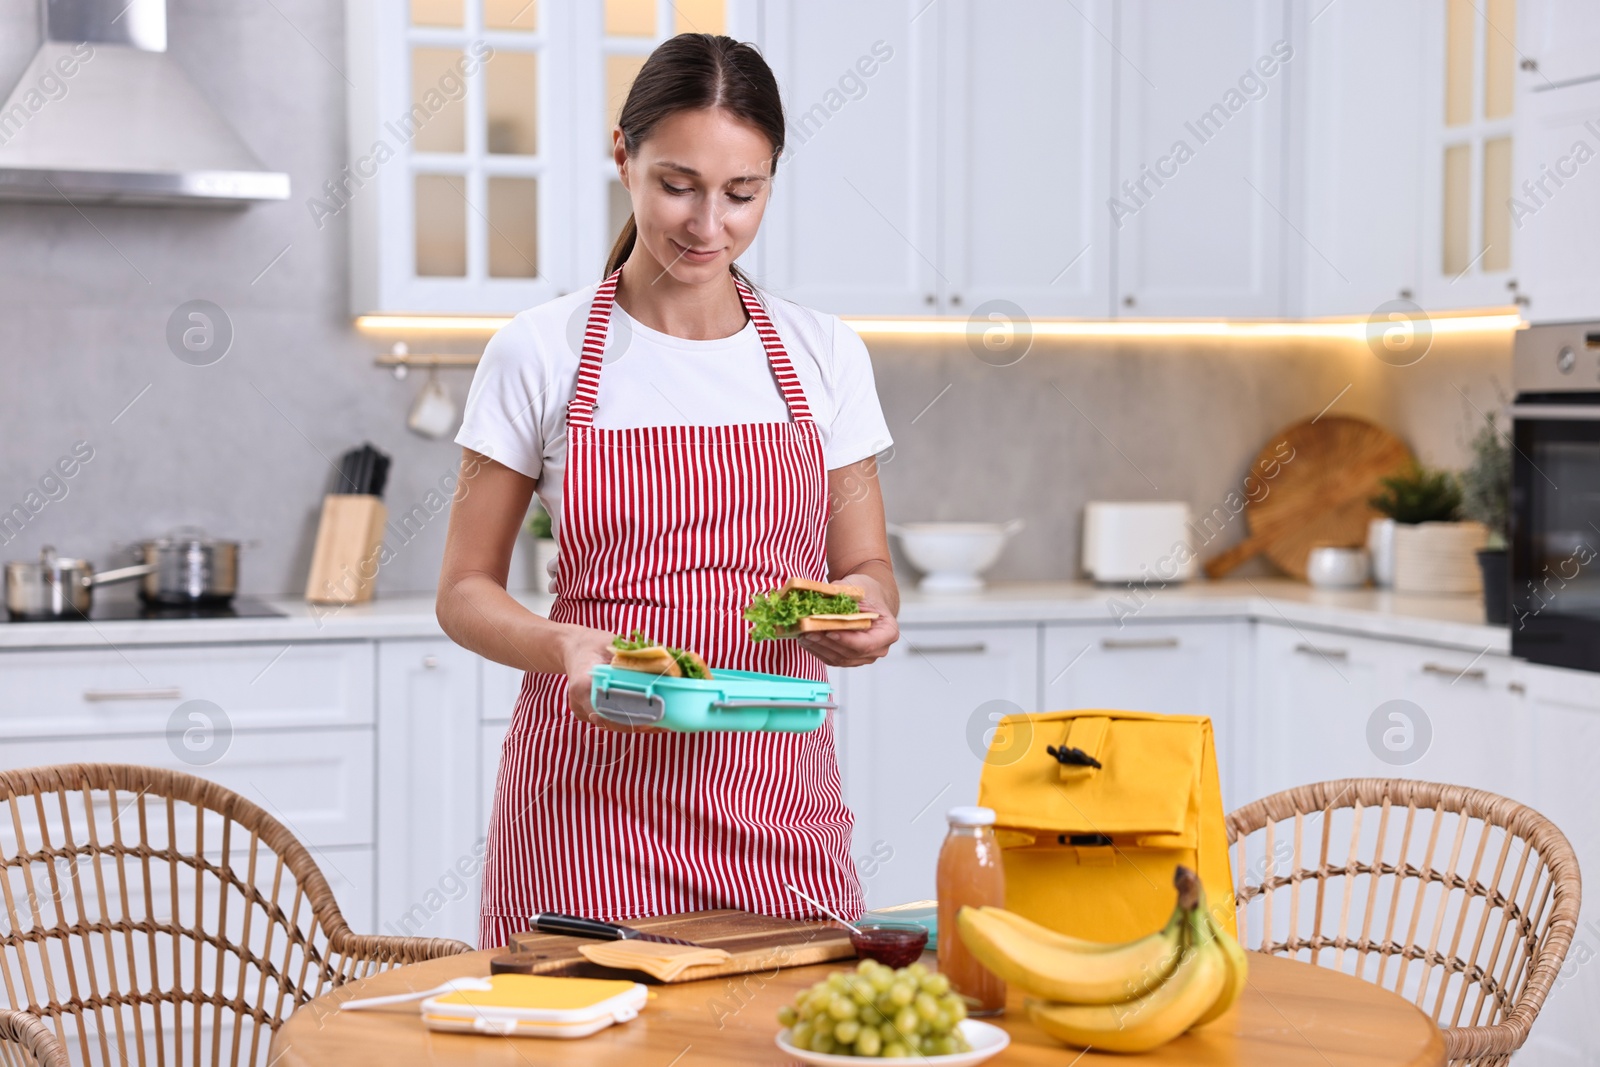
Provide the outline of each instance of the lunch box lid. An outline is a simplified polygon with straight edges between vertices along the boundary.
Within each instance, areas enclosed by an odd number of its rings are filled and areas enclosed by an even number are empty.
[[[571,1037],[584,1036],[614,1024],[634,1019],[648,998],[647,986],[632,981],[510,974],[498,974],[490,977],[490,990],[462,990],[427,998],[420,1006],[425,1023],[435,1029],[462,1029],[488,1033]]]

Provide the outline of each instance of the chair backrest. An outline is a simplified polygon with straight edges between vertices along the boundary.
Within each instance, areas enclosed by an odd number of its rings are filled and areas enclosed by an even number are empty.
[[[1348,972],[1405,995],[1442,1027],[1451,1062],[1498,1063],[1520,1046],[1555,980],[1575,932],[1581,892],[1574,851],[1560,830],[1534,810],[1505,797],[1465,787],[1391,779],[1344,779],[1286,790],[1242,807],[1226,818],[1234,866],[1239,935],[1244,947],[1293,957]]]
[[[375,969],[337,951],[351,937],[330,889],[308,852],[288,830],[255,804],[213,783],[179,772],[127,765],[79,764],[0,773],[0,1004],[38,1014],[82,1065],[254,1063],[264,1061],[272,1032],[293,1009],[341,982]]]

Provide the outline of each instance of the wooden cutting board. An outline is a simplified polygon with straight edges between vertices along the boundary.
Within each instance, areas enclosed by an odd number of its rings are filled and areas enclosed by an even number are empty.
[[[688,969],[673,981],[681,982],[855,958],[848,931],[832,923],[798,921],[727,909],[636,919],[623,924],[644,932],[661,934],[728,951],[730,960]],[[491,972],[588,977],[617,977],[623,973],[649,983],[656,981],[636,971],[621,972],[593,964],[579,953],[579,945],[596,943],[591,939],[532,932],[513,934],[510,950],[491,959]]]
[[[1410,450],[1392,432],[1362,419],[1340,416],[1324,416],[1292,424],[1270,437],[1249,469],[1244,512],[1250,535],[1205,563],[1206,576],[1216,580],[1260,553],[1286,573],[1304,581],[1310,548],[1317,544],[1364,546],[1369,519],[1377,515],[1367,501],[1381,491],[1380,478],[1406,469],[1414,461]],[[1200,516],[1196,525],[1205,526],[1205,516]]]

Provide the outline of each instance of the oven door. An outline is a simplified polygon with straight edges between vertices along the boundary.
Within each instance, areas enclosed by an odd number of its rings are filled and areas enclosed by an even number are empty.
[[[1523,394],[1512,407],[1514,449],[1512,461],[1510,554],[1511,604],[1510,626],[1512,654],[1535,662],[1600,672],[1600,393]]]

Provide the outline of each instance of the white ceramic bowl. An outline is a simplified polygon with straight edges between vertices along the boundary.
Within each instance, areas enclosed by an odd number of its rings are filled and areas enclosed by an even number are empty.
[[[1017,519],[1002,523],[956,522],[932,522],[889,524],[889,530],[900,538],[903,551],[910,563],[924,573],[918,588],[926,592],[974,592],[984,587],[980,574],[997,560],[1008,538],[1023,527],[1022,520]]]
[[[1370,556],[1365,548],[1322,545],[1311,547],[1307,560],[1307,580],[1314,588],[1343,589],[1357,588],[1365,585],[1371,573]]]
[[[779,1048],[792,1057],[817,1067],[859,1067],[863,1064],[904,1065],[936,1065],[940,1067],[971,1067],[991,1058],[1006,1048],[1010,1042],[1010,1035],[998,1026],[969,1018],[957,1025],[971,1047],[970,1052],[933,1056],[873,1058],[818,1053],[794,1048],[788,1041],[789,1032],[786,1028],[777,1035],[776,1042]]]

